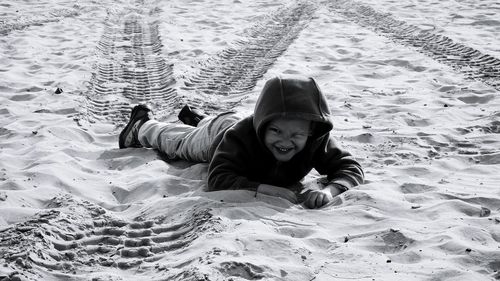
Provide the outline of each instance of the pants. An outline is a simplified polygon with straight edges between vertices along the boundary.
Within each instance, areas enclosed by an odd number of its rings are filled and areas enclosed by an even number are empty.
[[[138,135],[139,142],[145,147],[156,149],[167,155],[168,159],[181,159],[193,162],[209,162],[213,155],[210,155],[210,149],[216,136],[221,132],[225,130],[241,119],[233,113],[225,113],[217,116],[206,117],[200,121],[197,127],[182,124],[166,123],[159,122],[155,120],[149,120],[141,126]]]

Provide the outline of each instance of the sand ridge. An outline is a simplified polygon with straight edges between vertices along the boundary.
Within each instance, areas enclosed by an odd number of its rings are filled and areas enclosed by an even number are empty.
[[[494,1],[475,4],[462,1],[448,1],[447,16],[432,23],[437,27],[432,31],[427,20],[436,14],[433,1],[351,1],[202,1],[80,1],[78,14],[8,30],[0,39],[3,56],[0,60],[0,256],[0,277],[25,280],[353,280],[494,280],[500,278],[500,227],[498,90],[495,76],[490,80],[474,77],[415,45],[396,38],[402,31],[393,26],[386,35],[378,31],[386,26],[376,19],[402,23],[413,32],[427,33],[422,42],[439,35],[451,38],[455,50],[469,47],[498,60],[498,32],[485,7],[496,8]],[[263,82],[282,72],[315,76],[333,112],[334,134],[361,162],[367,174],[366,184],[347,192],[322,210],[308,210],[276,198],[239,191],[204,192],[207,165],[166,161],[153,151],[142,149],[118,150],[117,136],[132,104],[143,101],[152,104],[159,119],[175,121],[177,110],[186,100],[205,105],[208,112],[231,109],[250,114]],[[72,7],[68,1],[47,1],[33,7],[33,12],[44,16],[61,7]],[[492,62],[479,59],[473,73],[483,71]],[[357,21],[350,16],[353,7],[362,8],[353,12],[366,17]],[[449,56],[449,48],[438,44],[436,49]],[[10,13],[17,5],[12,1],[4,3]],[[313,174],[305,182],[313,187],[317,176]],[[252,38],[261,43],[253,46]]]

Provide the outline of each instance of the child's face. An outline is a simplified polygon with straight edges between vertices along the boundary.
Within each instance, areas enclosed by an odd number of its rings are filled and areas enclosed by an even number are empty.
[[[280,118],[271,121],[265,130],[264,141],[265,145],[277,160],[283,162],[289,161],[292,157],[301,151],[305,146],[310,133],[310,121],[299,119]]]

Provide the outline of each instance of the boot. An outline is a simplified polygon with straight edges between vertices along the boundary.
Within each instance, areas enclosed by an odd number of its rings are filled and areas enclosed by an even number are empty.
[[[138,139],[138,133],[141,126],[147,121],[152,119],[151,110],[147,105],[140,104],[140,105],[135,106],[132,110],[129,122],[121,132],[119,138],[119,148],[121,149],[131,147],[142,147]]]
[[[188,105],[185,105],[181,110],[178,115],[178,119],[184,123],[185,124],[190,125],[196,127],[201,120],[207,116],[200,111],[194,108],[192,108]]]

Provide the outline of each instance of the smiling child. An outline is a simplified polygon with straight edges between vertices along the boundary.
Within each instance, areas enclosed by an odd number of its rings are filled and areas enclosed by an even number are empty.
[[[189,125],[168,123],[161,123],[152,119],[146,106],[140,105],[134,108],[129,122],[120,135],[120,148],[131,147],[146,147],[158,149],[172,159],[182,159],[198,162],[209,162],[208,191],[234,189],[251,190],[255,192],[283,198],[294,203],[298,202],[299,183],[313,168],[320,174],[326,176],[326,183],[322,189],[308,192],[304,199],[304,206],[311,208],[318,208],[330,202],[334,196],[362,183],[364,176],[361,166],[349,153],[338,146],[331,135],[332,125],[329,108],[324,97],[313,78],[302,77],[275,77],[266,82],[255,107],[254,114],[243,119],[238,118],[236,114],[229,112],[208,118],[187,106],[179,113],[179,119]]]

